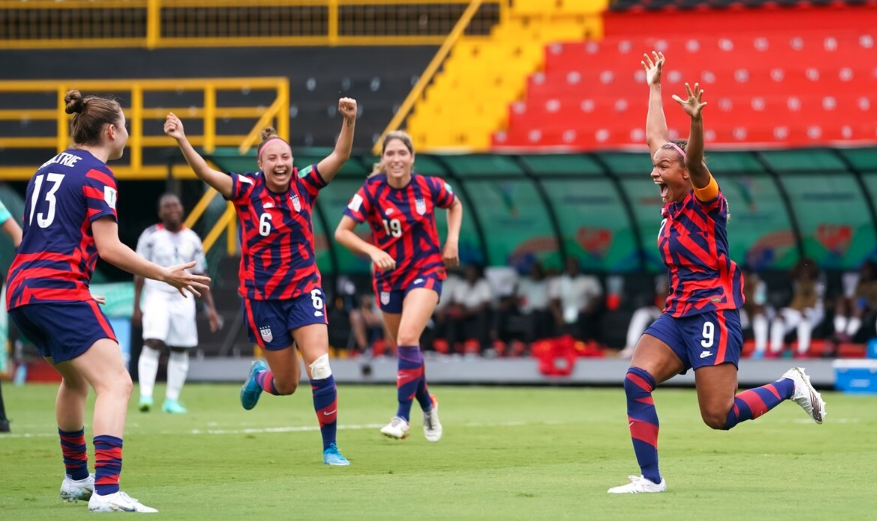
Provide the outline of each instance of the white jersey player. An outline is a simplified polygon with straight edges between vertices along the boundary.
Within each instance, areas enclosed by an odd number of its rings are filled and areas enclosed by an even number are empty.
[[[196,321],[196,308],[194,299],[182,297],[174,288],[155,281],[136,277],[133,323],[141,322],[144,342],[138,364],[140,391],[139,410],[147,413],[153,406],[153,390],[159,365],[160,351],[164,346],[170,349],[167,370],[167,389],[162,411],[169,413],[186,413],[186,409],[179,401],[179,396],[187,375],[189,361],[188,349],[198,345]],[[193,273],[205,273],[206,262],[201,240],[195,232],[183,226],[183,208],[178,196],[166,193],[159,200],[159,215],[161,222],[146,229],[138,240],[137,253],[146,259],[161,266],[171,266],[187,262],[196,261]],[[220,328],[220,322],[209,290],[202,293],[205,302],[212,332]]]

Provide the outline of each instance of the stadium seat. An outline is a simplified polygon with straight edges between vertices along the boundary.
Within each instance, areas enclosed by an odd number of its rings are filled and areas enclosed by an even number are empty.
[[[507,126],[492,137],[496,150],[551,147],[585,150],[596,148],[641,146],[644,138],[643,121],[648,108],[645,74],[639,65],[644,50],[654,49],[667,53],[668,61],[664,71],[665,111],[673,135],[687,136],[687,120],[668,98],[672,93],[685,97],[684,83],[698,83],[705,92],[708,143],[733,146],[749,145],[794,146],[833,143],[863,144],[877,142],[877,67],[874,62],[877,33],[874,29],[851,29],[802,30],[777,28],[770,30],[747,30],[663,37],[622,35],[610,36],[600,41],[559,42],[546,45],[544,70],[533,73],[527,80],[525,97],[509,105]]]

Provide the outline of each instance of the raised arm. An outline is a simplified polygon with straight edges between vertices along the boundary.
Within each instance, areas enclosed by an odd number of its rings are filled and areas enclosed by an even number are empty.
[[[331,154],[319,162],[318,167],[318,171],[326,183],[330,182],[348,159],[351,153],[357,112],[357,104],[355,100],[350,98],[340,98],[338,105],[338,110],[342,115],[344,119],[341,131],[333,151]]]
[[[447,221],[448,233],[442,253],[444,263],[446,267],[451,268],[459,265],[459,252],[458,248],[459,234],[461,228],[463,213],[463,206],[458,197],[455,197],[454,202],[447,210]]]
[[[93,221],[91,225],[98,253],[102,259],[134,275],[164,282],[178,289],[182,295],[186,296],[184,289],[200,296],[200,291],[208,289],[209,277],[190,274],[184,270],[191,269],[195,265],[195,261],[166,268],[145,260],[120,241],[118,235],[118,223],[110,216],[104,216]]]
[[[665,59],[662,53],[652,51],[652,58],[646,53],[641,63],[646,73],[646,80],[649,87],[649,100],[646,127],[646,141],[649,146],[651,158],[669,139],[669,132],[663,109],[661,86],[661,76]]]
[[[359,237],[354,231],[357,224],[355,220],[345,214],[336,229],[335,234],[335,238],[339,243],[347,248],[354,253],[368,256],[374,263],[376,267],[382,271],[386,271],[394,269],[396,265],[395,260],[387,253]]]
[[[688,169],[692,184],[695,188],[700,189],[708,187],[711,182],[711,175],[704,162],[704,135],[702,115],[702,109],[707,103],[702,101],[703,91],[696,82],[693,90],[686,82],[687,99],[683,100],[678,95],[673,95],[673,99],[682,106],[683,110],[689,115],[691,120],[690,131],[685,157],[686,168]],[[709,198],[716,197],[713,193]]]
[[[198,177],[215,189],[227,199],[231,197],[233,188],[233,183],[232,178],[228,175],[210,168],[206,161],[195,150],[186,138],[183,125],[180,119],[174,113],[169,113],[164,126],[164,130],[165,134],[175,139],[185,158],[188,163]]]

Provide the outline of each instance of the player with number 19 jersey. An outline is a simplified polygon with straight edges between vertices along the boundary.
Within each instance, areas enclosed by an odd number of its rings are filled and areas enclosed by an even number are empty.
[[[242,255],[240,269],[240,295],[246,299],[255,300],[290,300],[309,293],[321,288],[321,276],[316,263],[314,233],[311,217],[318,192],[327,185],[314,164],[301,170],[293,169],[293,179],[287,192],[275,193],[267,188],[264,173],[231,174],[233,186],[231,199],[242,224]]]
[[[368,222],[372,232],[372,242],[396,261],[396,269],[389,271],[374,270],[375,293],[408,290],[417,279],[436,278],[443,281],[446,277],[434,216],[435,208],[451,208],[456,196],[449,185],[439,178],[412,173],[410,183],[402,189],[393,188],[387,181],[387,175],[382,173],[369,178],[353,197],[344,213],[358,223]]]
[[[26,193],[22,242],[9,271],[7,295],[7,310],[34,303],[94,302],[88,287],[98,256],[90,224],[99,218],[109,216],[117,220],[116,204],[117,194],[116,179],[107,165],[85,150],[68,149],[43,164],[29,182]]]

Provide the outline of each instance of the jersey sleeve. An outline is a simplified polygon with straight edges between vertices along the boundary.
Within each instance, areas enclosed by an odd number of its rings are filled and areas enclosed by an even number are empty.
[[[229,200],[236,203],[249,198],[256,185],[256,182],[254,178],[248,175],[242,175],[234,173],[229,173],[233,183],[231,196]]]
[[[344,215],[349,216],[358,223],[362,223],[366,221],[368,215],[371,210],[371,203],[367,193],[366,186],[362,186],[354,195],[351,199],[344,211]]]
[[[315,199],[321,189],[328,185],[319,172],[318,167],[315,163],[295,172],[297,177],[303,184],[312,201]]]
[[[710,217],[717,221],[727,221],[727,202],[715,178],[710,174],[710,182],[706,187],[700,188],[694,188],[694,196],[693,198]]]
[[[112,171],[108,168],[104,170],[93,169],[88,172],[83,179],[83,192],[85,196],[87,209],[87,220],[91,222],[106,216],[112,216],[115,221],[118,222],[116,206],[117,200],[117,183]]]
[[[135,252],[140,256],[147,260],[152,261],[152,242],[150,238],[152,228],[150,227],[142,233],[138,239]]]
[[[428,182],[435,205],[440,208],[448,208],[452,206],[456,197],[450,185],[442,179],[437,177],[429,177]]]
[[[193,232],[192,235],[194,239],[193,241],[194,249],[193,259],[196,263],[191,271],[195,274],[205,274],[207,271],[207,262],[202,243],[199,237]]]
[[[0,224],[4,223],[9,219],[11,218],[11,214],[2,202],[0,202]]]

